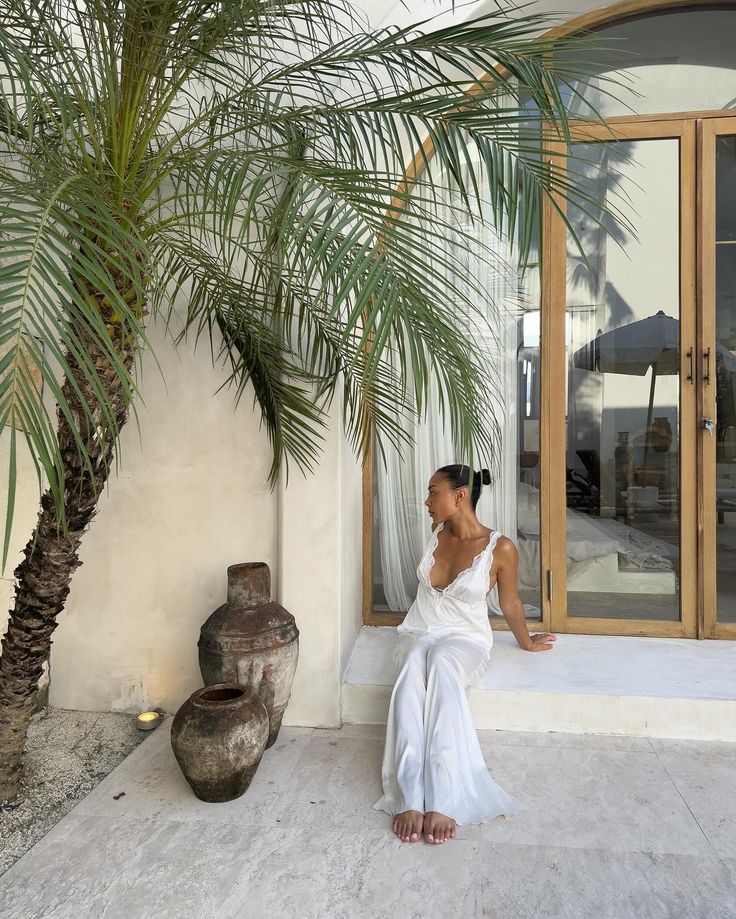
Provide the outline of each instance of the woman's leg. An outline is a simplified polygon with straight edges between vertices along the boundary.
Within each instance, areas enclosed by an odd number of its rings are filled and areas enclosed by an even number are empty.
[[[444,815],[452,820],[437,820],[443,837],[447,838],[453,821],[460,825],[483,822],[503,813],[513,813],[524,806],[494,782],[487,769],[473,721],[466,692],[471,676],[476,675],[487,660],[490,648],[472,637],[453,635],[441,638],[429,648],[427,656],[427,687],[425,703],[425,761],[424,772],[425,794],[425,814]],[[433,828],[434,818],[425,819],[425,830]]]
[[[373,806],[395,815],[413,811],[424,815],[424,770],[425,748],[424,717],[426,690],[427,652],[432,640],[430,636],[401,633],[398,638],[394,653],[398,674],[393,688],[388,711],[385,743],[382,764],[382,780],[384,795]]]

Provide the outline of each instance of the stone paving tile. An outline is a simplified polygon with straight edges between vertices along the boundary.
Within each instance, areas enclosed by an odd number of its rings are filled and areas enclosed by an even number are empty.
[[[316,919],[425,919],[428,913],[470,919],[592,919],[732,919],[736,914],[736,864],[724,839],[710,823],[706,776],[713,775],[719,796],[730,752],[702,745],[674,746],[641,738],[559,737],[511,736],[512,732],[478,731],[489,768],[496,781],[526,802],[528,811],[481,826],[460,828],[457,838],[438,846],[402,843],[391,833],[391,816],[371,808],[380,793],[380,765],[385,727],[348,725],[340,729],[283,728],[274,747],[266,751],[250,788],[239,800],[222,805],[199,803],[180,774],[163,725],[0,879],[0,915],[5,919],[194,919],[254,917]]]
[[[162,724],[147,741],[144,759],[135,754],[126,760],[77,806],[76,813],[81,816],[147,817],[262,826],[270,822],[270,814],[289,786],[291,775],[312,733],[312,728],[282,727],[275,743],[265,751],[251,784],[244,795],[232,802],[220,803],[202,802],[194,796],[175,759],[170,741],[171,718]]]
[[[614,859],[608,850],[573,848],[543,845],[537,846],[480,843],[483,916],[495,919],[651,919],[732,919],[736,914],[736,862],[712,858],[641,852],[619,852]]]

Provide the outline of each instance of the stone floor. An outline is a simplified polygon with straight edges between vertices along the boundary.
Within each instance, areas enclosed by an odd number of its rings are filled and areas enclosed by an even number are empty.
[[[437,917],[512,919],[651,919],[732,919],[736,914],[736,797],[733,793],[736,744],[666,740],[624,736],[478,731],[488,766],[498,782],[527,804],[527,811],[483,825],[460,827],[456,838],[439,845],[401,843],[390,831],[391,816],[371,808],[379,793],[384,727],[349,724],[338,730],[283,727],[275,745],[266,751],[250,788],[240,799],[226,804],[206,804],[193,797],[173,758],[166,720],[0,879],[0,914],[5,919],[86,919],[210,919],[271,919]]]

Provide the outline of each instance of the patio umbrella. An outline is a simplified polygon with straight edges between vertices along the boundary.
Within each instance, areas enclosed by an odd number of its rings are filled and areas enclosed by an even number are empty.
[[[646,431],[649,432],[651,424],[656,377],[663,374],[670,375],[679,371],[679,320],[659,310],[656,314],[611,330],[600,335],[574,353],[573,362],[575,367],[582,369],[638,375],[643,375],[652,367]],[[721,359],[723,369],[731,374],[736,373],[736,356],[717,340],[716,350]],[[645,441],[644,463],[646,463],[649,440],[648,436]]]
[[[573,366],[582,369],[644,376],[652,367],[646,431],[650,431],[656,377],[663,374],[670,375],[679,371],[679,321],[659,310],[656,314],[611,330],[598,336],[573,354]],[[647,435],[645,442],[644,464],[646,462],[649,439]]]

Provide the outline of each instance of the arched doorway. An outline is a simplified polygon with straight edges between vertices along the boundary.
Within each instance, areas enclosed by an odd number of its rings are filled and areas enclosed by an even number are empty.
[[[724,638],[736,638],[736,464],[736,339],[731,343],[731,301],[736,302],[736,232],[731,246],[730,213],[736,211],[736,68],[730,62],[736,14],[735,3],[627,2],[577,18],[556,32],[594,29],[607,47],[591,76],[586,96],[605,116],[608,128],[591,122],[581,105],[573,137],[575,158],[569,163],[601,198],[625,191],[636,217],[636,234],[595,232],[583,212],[568,214],[573,230],[584,237],[587,266],[579,259],[566,226],[550,206],[544,213],[539,256],[539,296],[518,322],[518,407],[516,499],[518,544],[525,572],[521,596],[531,611],[529,627],[561,632]],[[390,603],[376,604],[377,554],[368,552],[366,622],[392,624],[402,616]],[[605,76],[628,78],[630,86],[607,98]]]

